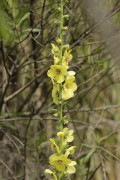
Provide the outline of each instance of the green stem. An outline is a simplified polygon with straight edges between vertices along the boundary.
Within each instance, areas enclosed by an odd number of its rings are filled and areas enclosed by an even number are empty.
[[[63,106],[61,102],[59,109],[60,107],[60,131],[62,131],[63,127],[63,111],[62,113],[63,109]]]
[[[60,64],[62,64],[62,55],[63,45],[62,47],[63,43],[62,41],[63,39],[63,32],[62,34],[63,28],[63,0],[61,0],[61,14],[60,27],[60,37],[61,41],[60,52]]]
[[[58,176],[58,180],[62,180],[62,176],[64,175],[60,174]]]
[[[60,19],[61,17],[60,24],[60,37],[61,41],[60,50],[60,65],[62,65],[62,53],[63,49],[62,44],[63,37],[62,33],[63,27],[63,0],[61,0],[61,12]],[[60,87],[60,93],[59,94],[61,103],[59,107],[60,119],[60,130],[64,129],[63,128],[63,109],[62,94],[62,82],[59,87]],[[62,143],[61,141],[60,145]]]
[[[60,24],[60,37],[61,41],[60,50],[60,65],[62,65],[62,60],[63,46],[63,41],[62,43],[63,39],[63,32],[62,34],[63,28],[63,0],[61,0],[61,15],[60,19],[61,17]],[[60,97],[61,104],[59,106],[60,120],[60,131],[64,130],[63,129],[63,108],[62,93],[62,82],[60,85],[60,95],[59,93]],[[60,141],[60,147],[61,151],[62,149],[61,146],[62,148],[63,139],[61,136]]]
[[[57,180],[61,180],[61,176],[59,174],[59,179]]]

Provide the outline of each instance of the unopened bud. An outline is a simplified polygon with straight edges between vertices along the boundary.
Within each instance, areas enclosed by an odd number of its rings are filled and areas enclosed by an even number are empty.
[[[61,10],[61,8],[59,6],[57,10],[60,12]]]
[[[68,31],[68,27],[67,26],[63,28],[64,31]]]
[[[65,45],[63,45],[63,48],[68,49],[69,49],[69,44]]]
[[[66,18],[69,18],[69,14],[67,14],[62,17]]]
[[[71,118],[69,116],[65,116],[63,117],[64,119]]]
[[[59,137],[64,135],[64,132],[58,132],[57,135]]]
[[[69,123],[66,119],[64,122],[64,125],[67,125]]]
[[[56,42],[60,45],[62,43],[61,39],[57,39]]]
[[[58,114],[56,113],[52,115],[55,117],[58,117]]]
[[[53,112],[57,112],[59,110],[55,109],[52,109]]]

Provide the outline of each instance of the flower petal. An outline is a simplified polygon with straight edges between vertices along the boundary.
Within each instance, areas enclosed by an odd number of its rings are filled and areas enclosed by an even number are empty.
[[[72,174],[76,172],[76,170],[74,166],[68,166],[67,168],[67,172],[68,174]]]
[[[68,71],[68,74],[74,76],[76,73],[73,71]]]

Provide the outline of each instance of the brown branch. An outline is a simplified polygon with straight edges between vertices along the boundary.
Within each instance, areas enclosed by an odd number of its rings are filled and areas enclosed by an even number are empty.
[[[31,85],[33,82],[46,72],[46,69],[44,70],[40,73],[36,76],[38,77],[35,77],[27,83],[22,87],[12,94],[4,99],[4,103],[5,103],[12,99],[18,95]]]
[[[5,166],[7,170],[8,168],[8,170],[12,176],[14,180],[17,180],[17,178],[16,178],[11,170],[1,158],[0,161],[4,166],[4,168]]]

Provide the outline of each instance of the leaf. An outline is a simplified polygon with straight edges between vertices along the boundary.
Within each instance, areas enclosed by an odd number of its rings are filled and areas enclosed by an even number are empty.
[[[102,143],[101,142],[106,140],[114,134],[117,132],[115,131],[111,133],[106,136],[103,137],[99,139],[98,144]]]
[[[0,125],[6,127],[7,127],[11,129],[16,130],[16,127],[12,124],[8,122],[1,122]]]
[[[44,132],[41,132],[39,136],[39,138],[37,142],[37,146],[38,146],[42,145],[40,144],[44,142],[46,135],[45,136]]]
[[[95,148],[90,151],[89,152],[85,158],[84,162],[87,163],[93,154],[96,150],[96,148]]]
[[[6,15],[3,11],[0,11],[0,35],[1,39],[5,42],[4,43],[8,44],[9,40],[10,40],[10,36],[11,30],[9,23],[9,20]]]
[[[102,146],[97,146],[97,147],[105,152],[120,162],[120,159],[116,156],[107,150],[101,147]]]
[[[27,29],[21,31],[24,32],[31,32],[29,31],[36,32],[40,32],[40,29],[34,28],[35,29],[31,28],[27,28]]]
[[[20,20],[18,24],[18,26],[20,26],[22,22],[26,20],[30,15],[32,13],[28,12],[20,19]]]
[[[13,8],[13,0],[7,0],[8,3],[10,8]]]
[[[14,0],[7,0],[7,6],[9,6],[9,8],[7,7],[9,10],[10,11],[11,11],[13,17],[15,18],[17,16],[18,12],[19,12],[17,8],[18,6],[18,1]]]
[[[93,146],[86,144],[81,144],[86,147],[91,148]]]

